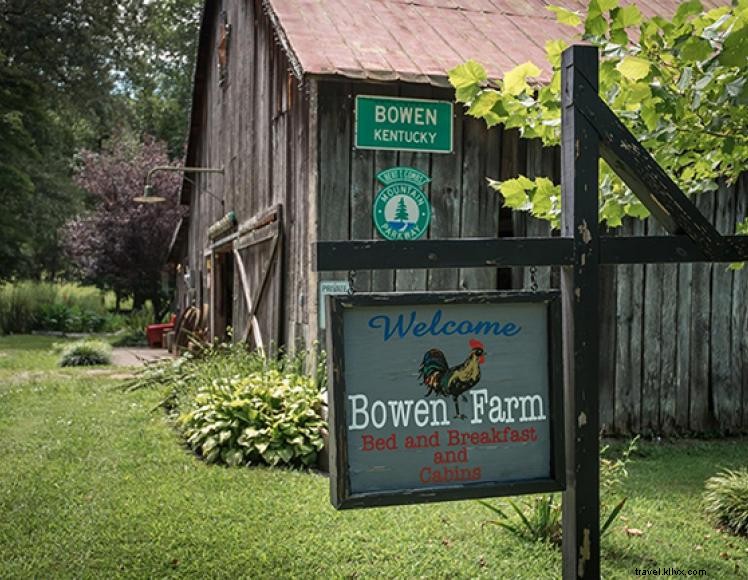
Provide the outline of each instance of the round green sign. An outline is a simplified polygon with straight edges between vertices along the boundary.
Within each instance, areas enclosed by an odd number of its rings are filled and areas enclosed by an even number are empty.
[[[431,210],[429,201],[426,195],[414,185],[404,182],[398,182],[388,185],[379,192],[374,202],[373,211],[373,219],[377,230],[386,240],[412,240],[421,238],[425,235],[431,219]]]

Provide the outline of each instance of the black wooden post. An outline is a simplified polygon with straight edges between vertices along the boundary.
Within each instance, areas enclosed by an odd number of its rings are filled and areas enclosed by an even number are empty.
[[[562,175],[562,235],[573,239],[573,264],[562,268],[564,355],[564,392],[565,400],[567,489],[563,497],[563,576],[566,580],[573,578],[600,578],[599,437],[598,346],[598,271],[599,257],[598,216],[598,177],[599,135],[575,104],[581,93],[576,89],[582,80],[598,90],[598,52],[594,46],[573,46],[564,51],[562,61]]]

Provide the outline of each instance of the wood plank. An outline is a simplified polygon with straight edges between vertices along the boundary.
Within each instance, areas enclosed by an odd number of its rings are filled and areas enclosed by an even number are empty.
[[[691,362],[690,372],[691,376],[690,395],[689,428],[694,432],[703,433],[714,428],[712,417],[710,413],[710,366],[709,362],[711,334],[710,328],[711,292],[711,272],[713,268],[711,264],[694,264],[692,277]],[[695,202],[699,210],[706,216],[713,219],[714,213],[714,195],[710,193],[705,193],[696,197]]]
[[[659,409],[658,431],[666,435],[673,435],[676,430],[676,411],[677,391],[676,360],[677,338],[678,272],[678,265],[659,265],[661,271],[662,289],[661,287],[662,305],[661,324],[660,371],[661,381],[660,386]]]
[[[397,291],[407,291],[426,290],[427,284],[428,271],[424,269],[410,269],[406,270],[397,270],[395,277],[395,286]],[[399,156],[399,165],[418,169],[431,177],[432,154],[420,152],[400,151]],[[400,96],[405,97],[424,99],[432,99],[432,87],[428,85],[402,85]],[[431,182],[421,189],[427,196],[431,198]]]
[[[599,404],[597,381],[599,367],[599,331],[597,321],[599,310],[598,264],[598,164],[599,152],[595,129],[577,109],[576,79],[579,75],[596,80],[598,76],[598,54],[596,48],[578,45],[567,48],[562,55],[562,192],[564,210],[562,224],[562,235],[574,238],[575,261],[573,266],[564,267],[562,273],[564,380],[567,488],[563,495],[563,578],[597,578],[600,574]]]
[[[710,339],[711,361],[711,404],[721,432],[733,433],[737,430],[741,418],[741,386],[737,381],[733,381],[736,377],[732,370],[735,360],[732,351],[731,327],[732,321],[732,309],[733,273],[722,264],[712,267],[712,287],[713,291],[711,311]],[[719,232],[734,232],[735,216],[735,197],[723,183],[716,194],[715,225]]]
[[[374,151],[358,149],[354,149],[351,155],[351,176],[350,193],[351,197],[350,230],[352,239],[372,239],[372,203],[375,186],[374,171]],[[354,284],[352,290],[359,292],[369,292],[371,288],[371,271],[365,270],[356,270]]]
[[[645,265],[643,344],[643,361],[641,431],[643,435],[651,435],[659,432],[659,412],[661,373],[662,317],[663,302],[662,297],[662,265],[658,264]],[[661,226],[650,218],[647,223],[647,232],[657,236],[663,233]]]
[[[356,241],[320,242],[316,244],[316,271],[340,270],[348,268],[371,269],[387,269],[395,266],[402,268],[450,268],[459,266],[492,267],[528,264],[545,265],[567,265],[571,262],[573,249],[572,240],[565,238],[482,238],[474,239],[395,241]]]
[[[305,84],[305,111],[304,120],[308,127],[305,140],[300,142],[300,149],[306,164],[304,172],[308,191],[304,194],[306,222],[305,236],[302,242],[305,253],[304,260],[307,267],[302,272],[302,280],[306,279],[307,284],[301,309],[306,331],[305,344],[311,350],[306,369],[310,372],[317,368],[319,349],[315,344],[321,344],[319,333],[319,319],[318,286],[319,274],[310,267],[313,261],[312,252],[315,244],[319,239],[319,173],[320,169],[319,158],[319,81],[309,78]]]
[[[452,153],[437,156],[432,164],[431,200],[433,213],[431,227],[429,233],[430,239],[440,239],[459,238],[462,195],[462,182],[463,126],[464,114],[461,107],[456,107],[456,112],[454,116],[454,147]],[[457,290],[459,286],[459,268],[450,269],[435,269],[429,270],[428,279],[428,290]]]
[[[489,167],[497,167],[499,160],[499,133],[494,129],[486,131],[484,121],[467,116],[463,123],[463,137],[464,148],[462,168],[462,187],[461,234],[462,238],[485,237],[494,237],[498,231],[499,197],[495,191],[489,187],[486,179]],[[495,289],[497,285],[497,274],[495,269],[477,269],[463,268],[460,272],[460,288],[472,290],[481,289]]]
[[[607,163],[631,189],[648,209],[656,220],[671,234],[685,234],[701,247],[707,256],[717,258],[726,252],[728,245],[709,220],[702,215],[654,159],[633,136],[625,126],[599,97],[594,87],[590,86],[589,80],[581,77],[575,80],[575,89],[578,95],[577,106],[595,127],[601,138],[601,154]]]
[[[502,181],[517,177],[520,172],[520,138],[518,129],[502,129],[501,134],[501,149],[500,172],[499,179]],[[526,232],[525,221],[524,215],[513,211],[510,213],[512,228],[512,236],[524,237]],[[516,267],[511,269],[510,277],[511,279],[511,288],[521,288],[524,282],[524,268]],[[500,204],[503,204],[503,199],[499,196]]]
[[[643,342],[644,308],[645,266],[641,265],[634,265],[631,274],[632,297],[631,314],[632,319],[631,326],[631,333],[630,364],[632,369],[631,380],[631,390],[633,396],[631,434],[640,433],[642,428],[642,391],[643,369]],[[633,220],[632,231],[633,236],[645,236],[645,223],[640,220]]]
[[[319,133],[318,148],[319,178],[318,213],[319,240],[346,240],[350,238],[350,224],[351,198],[349,193],[352,143],[352,121],[353,113],[352,84],[347,82],[324,82],[319,84]],[[350,273],[355,267],[348,270],[320,271],[319,282],[327,280],[349,280]],[[318,308],[325,308],[324,303],[319,302],[319,290],[315,287],[313,296],[310,290],[310,300],[318,302]],[[317,338],[322,342],[324,336]]]
[[[748,266],[744,266],[742,269],[734,272],[732,304],[732,335],[734,360],[733,365],[734,379],[736,383],[740,385],[742,395],[741,400],[741,430],[744,432],[748,431]],[[736,203],[736,211],[735,222],[741,222],[748,217],[748,174],[744,173],[738,180],[734,188]]]
[[[615,411],[615,394],[616,374],[615,370],[616,356],[616,332],[617,328],[616,317],[616,266],[600,266],[599,270],[600,280],[599,298],[600,352],[598,375],[600,398],[600,423],[602,432],[608,434],[614,433]],[[550,269],[546,267],[547,277],[547,283],[550,283]]]
[[[527,143],[527,151],[526,174],[528,178],[545,177],[552,178],[552,173],[549,173],[549,159],[552,164],[551,151],[543,148],[541,140],[535,139]],[[524,229],[526,237],[551,237],[551,228],[548,222],[535,218],[525,212]],[[539,289],[551,289],[551,267],[536,267],[534,278]],[[531,268],[524,268],[524,287],[529,289],[532,285]]]
[[[691,330],[693,283],[693,264],[679,264],[678,269],[677,323],[674,330],[677,334],[676,344],[675,389],[675,428],[678,433],[687,434],[689,430],[689,408],[691,376],[690,371],[691,341],[692,341]]]
[[[623,434],[631,433],[634,420],[635,394],[633,390],[633,377],[634,371],[631,352],[632,344],[633,298],[632,282],[634,265],[623,265],[617,267],[616,302],[616,348],[615,371],[614,422],[616,433]],[[630,235],[633,230],[632,220],[626,219],[621,229],[623,234]]]

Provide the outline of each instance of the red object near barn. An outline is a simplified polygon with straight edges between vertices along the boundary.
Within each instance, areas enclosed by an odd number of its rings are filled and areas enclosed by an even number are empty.
[[[168,323],[154,324],[149,325],[146,327],[146,331],[149,347],[154,348],[163,348],[163,335],[167,332],[173,330],[176,320],[176,315],[173,315]]]

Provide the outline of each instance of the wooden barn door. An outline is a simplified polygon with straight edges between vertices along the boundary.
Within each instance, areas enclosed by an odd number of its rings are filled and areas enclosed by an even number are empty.
[[[283,308],[282,299],[282,282],[283,278],[282,255],[282,212],[279,204],[254,216],[239,226],[237,238],[234,243],[236,301],[234,315],[234,341],[246,341],[254,348],[273,354],[282,343],[281,326]]]

